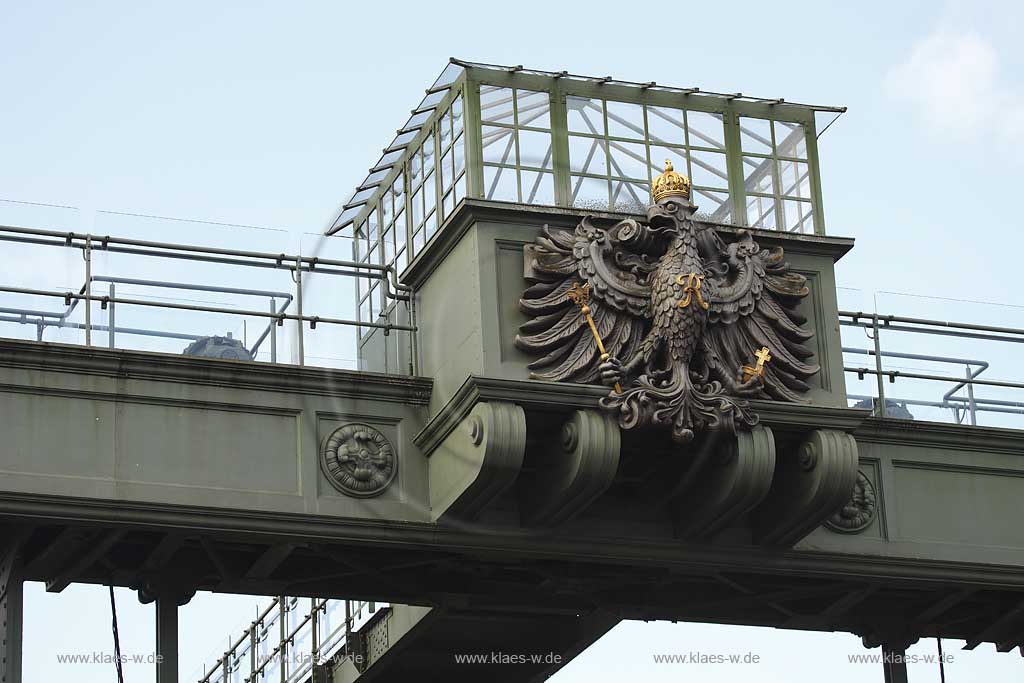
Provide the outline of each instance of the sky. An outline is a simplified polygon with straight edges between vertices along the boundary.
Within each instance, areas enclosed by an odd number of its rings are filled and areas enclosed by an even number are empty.
[[[827,232],[857,238],[857,247],[837,265],[841,304],[866,310],[883,304],[901,312],[962,320],[985,318],[1024,328],[1016,288],[1020,217],[1015,213],[1024,169],[1024,51],[1018,38],[1024,6],[1011,2],[719,2],[666,4],[610,2],[423,3],[255,2],[0,2],[0,222],[113,232],[126,221],[116,211],[273,228],[238,232],[255,248],[322,231],[450,57],[525,66],[850,107],[819,141]],[[834,682],[882,680],[880,666],[848,663],[846,654],[863,651],[853,636],[686,624],[626,624],[618,627],[553,678],[558,682],[619,680],[626,671],[652,681],[819,681],[824,669]],[[26,680],[109,681],[112,672],[99,665],[69,671],[56,662],[57,652],[110,650],[107,592],[79,585],[52,596],[33,583],[27,590]],[[183,672],[202,668],[264,599],[201,595],[183,610]],[[984,645],[975,653],[960,653],[947,669],[949,680],[1019,680],[1023,664],[1018,654],[1000,655]],[[132,652],[152,651],[152,610],[119,590],[122,632]],[[697,648],[713,653],[759,653],[759,664],[694,668],[652,662],[652,656]],[[179,240],[174,224],[140,221],[133,229],[154,239]],[[938,680],[935,667],[911,667],[912,681]],[[129,681],[153,680],[149,668],[128,668]],[[1,280],[17,279],[16,265],[5,262]],[[78,210],[39,207],[21,202],[60,205]],[[915,647],[933,652],[933,639]]]

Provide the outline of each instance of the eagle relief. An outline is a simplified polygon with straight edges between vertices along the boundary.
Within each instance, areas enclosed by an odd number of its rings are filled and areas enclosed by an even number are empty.
[[[524,293],[519,306],[529,317],[514,341],[521,350],[539,357],[529,365],[533,379],[604,384],[610,389],[600,405],[615,414],[622,429],[649,427],[670,429],[674,441],[687,444],[697,432],[750,430],[759,420],[747,400],[755,398],[804,403],[809,380],[820,368],[808,362],[813,354],[806,344],[813,334],[802,326],[806,321],[796,309],[808,292],[805,277],[790,270],[781,248],[762,250],[749,232],[741,230],[737,239],[728,244],[713,226],[692,220],[696,208],[690,201],[690,181],[667,161],[665,171],[654,180],[646,223],[628,218],[606,228],[587,216],[573,232],[547,227],[525,251],[527,278],[533,283]]]

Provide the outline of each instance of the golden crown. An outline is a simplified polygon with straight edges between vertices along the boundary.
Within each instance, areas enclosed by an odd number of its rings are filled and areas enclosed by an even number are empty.
[[[655,178],[652,185],[652,194],[653,198],[656,203],[665,197],[674,196],[681,196],[688,199],[690,198],[691,182],[687,177],[674,171],[671,160],[666,159],[664,172]]]

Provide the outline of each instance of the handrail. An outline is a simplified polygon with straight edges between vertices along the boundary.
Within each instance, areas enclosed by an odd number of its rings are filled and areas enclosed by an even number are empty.
[[[253,683],[264,680],[262,676],[268,667],[277,660],[281,668],[280,683],[302,683],[314,665],[326,661],[341,649],[350,647],[349,639],[355,632],[356,621],[367,607],[371,615],[376,609],[375,604],[368,601],[345,601],[345,619],[321,640],[319,631],[320,613],[326,614],[330,603],[343,601],[313,598],[309,601],[310,609],[293,628],[286,628],[288,614],[298,608],[298,598],[281,597],[275,598],[230,646],[203,675],[198,683],[220,683],[227,680],[227,675],[236,671],[230,667],[231,661],[244,655],[247,641],[250,648],[248,674],[243,680],[247,683]],[[289,659],[284,656],[307,632],[310,637],[310,652],[297,653],[304,658],[295,668],[288,668]],[[275,642],[269,640],[269,630],[262,638],[256,639],[260,629],[268,629],[271,624],[280,624],[275,646],[261,656],[257,655],[258,642]],[[334,637],[343,632],[346,638],[340,639]],[[288,605],[294,600],[297,604],[293,607]]]
[[[886,417],[885,378],[893,385],[899,378],[935,382],[954,383],[943,395],[940,401],[918,399],[891,399],[897,403],[952,409],[957,423],[969,414],[972,424],[977,424],[977,413],[984,412],[1011,414],[1024,414],[1024,402],[1007,401],[975,397],[974,387],[992,387],[1006,389],[1023,389],[1024,382],[1001,379],[980,378],[991,366],[989,360],[882,350],[881,332],[898,332],[957,337],[966,339],[1018,343],[1024,343],[1024,329],[1010,327],[851,311],[839,311],[839,321],[842,326],[863,328],[874,345],[871,349],[842,347],[843,353],[875,356],[875,367],[843,365],[844,372],[855,373],[860,380],[869,374],[878,378],[878,396],[848,395],[851,400],[872,400],[879,417]],[[960,377],[940,375],[924,371],[886,370],[882,365],[882,357],[907,359],[958,365],[965,368],[965,375]],[[967,397],[954,395],[965,388]]]
[[[116,334],[197,341],[211,337],[209,332],[197,334],[188,329],[146,329],[152,325],[117,326],[114,321],[114,307],[120,305],[235,316],[237,320],[264,320],[249,349],[238,348],[237,357],[255,360],[262,343],[270,338],[270,362],[277,362],[278,335],[272,331],[290,321],[296,323],[292,349],[299,365],[305,365],[305,323],[314,331],[319,324],[347,326],[362,330],[358,343],[372,330],[381,330],[386,338],[394,331],[410,334],[408,340],[402,338],[398,344],[408,344],[408,354],[398,354],[398,362],[408,363],[398,371],[416,373],[416,311],[410,288],[399,282],[395,266],[350,260],[164,242],[87,233],[0,225],[0,241],[82,250],[85,266],[84,284],[76,290],[13,286],[22,283],[0,283],[0,294],[63,298],[67,310],[47,311],[32,307],[19,308],[10,304],[0,307],[0,322],[33,326],[40,342],[49,328],[83,329],[86,347],[95,344],[94,332],[108,331],[110,349],[114,347]],[[284,269],[292,275],[292,292],[277,292],[265,287],[249,288],[163,281],[93,274],[93,256],[97,251],[257,268]],[[352,301],[360,308],[349,317],[317,315],[303,306],[311,301],[303,292],[310,289],[305,273],[360,278],[359,292],[365,294],[368,289],[374,293],[374,303]],[[269,298],[269,306],[263,310],[229,307],[222,302],[181,302],[115,295],[115,284],[214,292],[220,294]],[[92,304],[96,302],[109,313],[105,324],[95,324]],[[84,322],[72,318],[82,301],[86,301]],[[110,283],[109,292],[96,293],[94,285],[99,282]],[[404,303],[404,310],[396,309],[396,302]],[[294,301],[296,311],[288,311]]]

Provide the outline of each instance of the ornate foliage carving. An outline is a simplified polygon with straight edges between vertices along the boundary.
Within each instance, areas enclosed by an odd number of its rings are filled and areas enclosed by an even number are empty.
[[[325,439],[321,449],[321,467],[328,480],[340,491],[352,497],[371,497],[381,494],[394,479],[397,469],[397,462],[392,445],[379,430],[365,424],[351,423],[337,428]]]
[[[876,516],[877,500],[874,486],[862,470],[858,470],[857,476],[852,495],[842,508],[833,513],[824,523],[827,528],[840,533],[856,533],[864,530],[870,525]]]
[[[701,429],[749,430],[758,422],[746,399],[757,398],[802,402],[810,387],[806,381],[819,371],[807,342],[812,336],[796,307],[808,292],[804,276],[790,271],[781,249],[762,250],[747,231],[728,244],[713,226],[693,221],[694,206],[680,192],[665,196],[649,209],[646,223],[631,219],[603,226],[587,216],[573,232],[547,228],[526,251],[526,273],[532,282],[519,303],[530,319],[515,338],[517,347],[539,357],[529,365],[535,379],[621,385],[622,391],[612,390],[602,403],[625,429],[648,426],[670,429],[674,439],[685,444]]]

